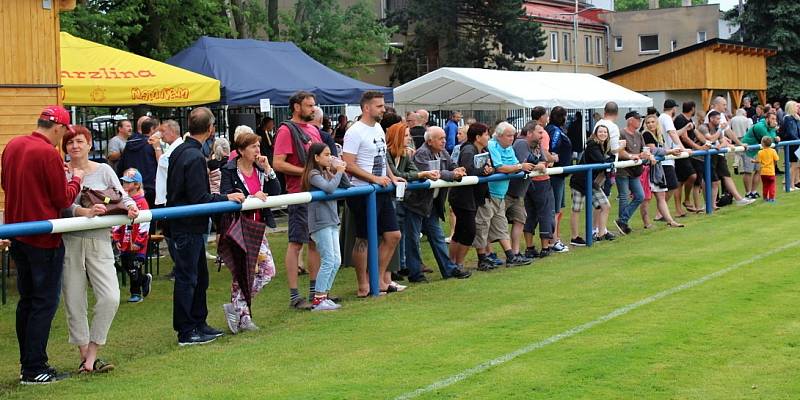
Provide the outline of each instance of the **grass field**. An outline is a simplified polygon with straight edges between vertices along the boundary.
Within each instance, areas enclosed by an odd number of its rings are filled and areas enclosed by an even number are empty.
[[[633,235],[537,261],[531,266],[480,273],[465,281],[439,280],[378,299],[355,299],[353,269],[341,270],[333,291],[344,296],[344,309],[334,313],[301,313],[288,309],[284,270],[255,300],[254,319],[263,328],[259,332],[226,337],[206,346],[178,349],[171,327],[171,282],[157,279],[152,294],[142,304],[122,304],[102,355],[119,367],[112,374],[76,377],[47,387],[17,387],[18,356],[14,327],[14,294],[9,305],[0,307],[0,397],[12,399],[250,398],[281,399],[309,398],[340,399],[408,398],[418,388],[432,388],[416,397],[424,399],[795,399],[800,397],[800,331],[800,271],[795,264],[798,247],[796,211],[800,206],[800,194],[779,194],[777,205],[760,203],[747,207],[728,206],[713,216],[698,215],[683,219],[688,228],[643,230],[636,214]],[[61,370],[77,368],[77,351],[68,345],[63,307],[55,317],[49,349],[52,364]],[[228,296],[230,273],[213,269],[209,293],[210,323],[221,328],[224,324],[221,306]],[[282,265],[286,239],[275,236],[271,241],[277,264]],[[528,347],[528,351],[486,368],[484,363]],[[427,265],[434,265],[426,242],[422,244]],[[695,285],[650,297],[694,280]],[[650,300],[625,312],[618,311],[645,298]],[[726,274],[707,276],[730,267]],[[589,329],[574,329],[591,322]]]

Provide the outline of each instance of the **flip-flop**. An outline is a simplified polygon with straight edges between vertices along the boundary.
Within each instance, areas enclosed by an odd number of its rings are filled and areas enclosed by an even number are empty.
[[[668,223],[667,225],[668,227],[677,228],[681,228],[686,226],[684,224],[676,223]]]
[[[95,360],[93,367],[93,371],[97,373],[106,373],[112,371],[115,367],[114,365],[99,358]]]
[[[687,216],[687,214],[685,213],[683,214],[677,215],[674,217],[679,218],[683,218]]]
[[[698,209],[692,206],[687,205],[687,204],[684,203],[682,204],[685,209],[690,212],[695,212],[699,211]]]

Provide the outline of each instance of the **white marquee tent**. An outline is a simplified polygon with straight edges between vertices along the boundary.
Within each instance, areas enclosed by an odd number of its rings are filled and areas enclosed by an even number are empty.
[[[429,107],[435,109],[471,109],[476,110],[544,107],[549,108],[559,105],[568,109],[600,109],[609,101],[615,101],[620,108],[635,108],[642,109],[653,105],[653,99],[590,74],[520,71],[509,71],[469,68],[440,68],[394,89],[394,105],[400,110],[421,107]]]

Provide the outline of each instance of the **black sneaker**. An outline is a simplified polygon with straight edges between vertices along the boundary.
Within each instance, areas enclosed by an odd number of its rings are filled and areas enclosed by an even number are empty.
[[[199,331],[203,334],[208,335],[216,337],[220,337],[224,335],[223,331],[212,327],[208,325],[204,325]]]
[[[761,195],[757,192],[753,192],[752,195],[752,199],[756,199],[761,198]]]
[[[465,279],[469,278],[471,276],[471,272],[470,271],[466,271],[459,268],[455,268],[450,274],[451,275],[447,278]]]
[[[520,254],[516,254],[516,255],[505,263],[506,267],[522,266],[531,264],[532,260],[523,256]]]
[[[618,219],[616,221],[615,219],[615,224],[619,231],[622,235],[626,235],[632,232],[632,230],[627,224],[622,222]]]
[[[586,242],[585,241],[582,237],[578,236],[572,239],[571,238],[570,244],[574,246],[586,246]]]
[[[604,240],[604,236],[600,236],[599,234],[593,234],[593,241],[595,242],[599,242]]]
[[[53,367],[49,367],[42,372],[35,374],[29,374],[31,375],[21,374],[20,377],[20,381],[19,381],[21,385],[44,385],[60,381],[65,379],[69,377],[69,373],[58,373]]]
[[[311,310],[312,308],[312,304],[305,299],[301,297],[299,297],[295,299],[290,301],[290,307],[291,307],[298,310]]]
[[[479,261],[477,268],[478,271],[484,271],[482,272],[490,271],[496,268],[496,267],[492,261],[488,259],[484,259],[484,260]]]
[[[144,278],[145,278],[143,283],[142,286],[142,295],[143,297],[147,297],[151,291],[152,275],[153,274],[147,273]]]
[[[413,279],[409,277],[408,281],[412,283],[429,283],[429,282],[428,278],[423,275],[421,278]]]
[[[208,335],[203,333],[199,330],[195,329],[186,336],[178,339],[178,345],[181,347],[195,345],[206,344],[212,342],[218,338],[212,335]]]
[[[551,253],[550,249],[543,249],[539,251],[537,257],[540,258],[544,258],[550,255]]]
[[[531,259],[536,258],[538,257],[538,253],[535,247],[528,247],[523,255],[527,258]]]
[[[603,236],[603,240],[612,241],[615,239],[616,239],[616,235],[613,234],[613,233],[606,231],[608,232],[604,235]]]

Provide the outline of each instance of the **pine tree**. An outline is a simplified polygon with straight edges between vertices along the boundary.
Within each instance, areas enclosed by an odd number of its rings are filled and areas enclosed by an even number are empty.
[[[397,27],[400,33],[408,38],[403,52],[399,55],[391,81],[406,82],[441,66],[488,68],[511,70],[522,70],[524,59],[541,56],[546,46],[545,35],[540,26],[524,13],[522,0],[463,0],[459,1],[437,0],[409,0],[407,7],[390,16],[387,20],[388,25]]]

